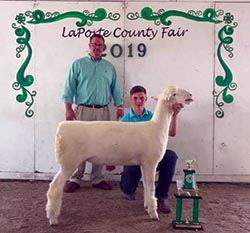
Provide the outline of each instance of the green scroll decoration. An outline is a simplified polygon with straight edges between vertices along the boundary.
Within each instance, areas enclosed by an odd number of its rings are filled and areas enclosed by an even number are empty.
[[[224,111],[222,108],[225,102],[226,104],[232,103],[234,99],[232,95],[227,92],[237,90],[237,84],[233,80],[233,75],[229,67],[223,57],[223,50],[227,52],[229,58],[233,58],[233,49],[231,45],[234,42],[232,36],[234,32],[234,28],[239,25],[234,21],[234,16],[229,13],[224,14],[224,10],[215,10],[211,8],[204,9],[204,12],[191,10],[186,13],[181,11],[173,10],[165,11],[163,8],[154,13],[150,7],[144,7],[140,13],[136,12],[131,12],[127,14],[127,20],[133,20],[142,19],[155,22],[153,23],[158,26],[162,24],[168,26],[172,24],[170,17],[180,17],[202,23],[209,23],[220,24],[224,22],[225,25],[218,31],[219,44],[217,50],[218,59],[225,73],[225,76],[219,75],[215,78],[215,82],[222,90],[213,92],[213,96],[215,97],[215,102],[219,110],[214,113],[219,118],[224,117]],[[32,25],[57,22],[69,18],[74,18],[79,20],[75,23],[77,27],[87,26],[91,26],[93,22],[100,21],[107,19],[115,21],[120,19],[120,13],[108,13],[104,8],[98,8],[92,13],[87,10],[82,12],[72,11],[64,13],[54,12],[44,12],[38,9],[34,11],[26,11],[25,14],[21,13],[15,17],[16,22],[12,24],[12,28],[14,28],[17,39],[18,46],[16,49],[16,57],[20,58],[22,53],[25,51],[27,52],[25,60],[17,72],[16,76],[16,80],[12,85],[13,89],[17,91],[21,90],[21,94],[16,95],[16,100],[21,103],[25,102],[27,108],[24,114],[28,117],[32,117],[35,113],[31,108],[34,103],[34,98],[38,92],[34,91],[29,91],[28,89],[34,82],[34,77],[31,75],[25,75],[26,70],[32,57],[32,48],[30,44],[31,35],[29,30],[26,26],[26,24]]]
[[[63,20],[69,18],[75,18],[80,20],[76,22],[76,27],[81,27],[86,25],[91,26],[93,22],[100,21],[107,19],[115,21],[120,19],[120,13],[108,13],[104,8],[99,8],[94,11],[96,12],[91,13],[87,10],[82,12],[72,11],[64,13],[54,12],[45,12],[38,9],[34,11],[27,11],[23,14],[24,13],[20,13],[15,17],[16,22],[12,24],[12,27],[15,31],[17,37],[16,41],[19,45],[16,49],[16,57],[19,59],[25,50],[27,53],[23,63],[17,72],[16,77],[16,81],[12,84],[12,88],[17,91],[21,90],[21,94],[16,95],[16,100],[20,103],[24,103],[27,107],[25,113],[26,117],[31,117],[34,115],[34,111],[31,109],[34,103],[34,98],[38,92],[34,91],[29,91],[28,87],[30,87],[34,82],[34,77],[31,75],[25,75],[28,66],[32,56],[32,48],[30,44],[31,34],[29,30],[25,25],[30,23],[31,25],[38,24],[51,23]]]
[[[234,28],[238,26],[238,23],[234,22],[234,16],[229,13],[224,14],[224,10],[215,10],[211,8],[204,9],[204,12],[200,11],[194,12],[196,11],[191,10],[186,13],[181,11],[173,10],[165,11],[163,8],[155,12],[149,7],[144,7],[139,14],[139,12],[131,12],[127,14],[127,19],[132,20],[142,19],[155,22],[153,23],[158,26],[162,24],[168,26],[172,24],[172,21],[169,20],[170,17],[181,17],[190,20],[196,21],[202,23],[206,22],[209,23],[220,24],[224,22],[225,25],[220,29],[218,33],[218,37],[220,42],[217,49],[217,54],[219,62],[225,72],[225,76],[219,75],[215,78],[215,82],[218,86],[223,88],[220,92],[214,91],[212,93],[215,98],[215,103],[219,109],[215,113],[216,117],[220,118],[224,117],[224,111],[222,108],[225,103],[229,104],[233,102],[234,99],[232,95],[227,92],[237,90],[237,84],[233,80],[233,75],[229,67],[224,60],[222,55],[223,49],[228,53],[228,57],[231,58],[233,57],[233,49],[230,45],[234,42],[232,36],[234,32]]]
[[[34,77],[31,75],[26,75],[25,77],[25,72],[28,65],[31,59],[32,51],[32,49],[29,43],[30,39],[31,36],[29,31],[26,27],[22,26],[23,27],[17,27],[14,25],[11,26],[15,28],[15,32],[16,36],[18,36],[17,40],[16,40],[19,45],[16,49],[16,57],[19,58],[21,57],[21,53],[26,49],[27,49],[27,54],[26,58],[21,66],[17,72],[16,79],[17,81],[12,84],[13,89],[19,91],[17,90],[21,90],[22,93],[16,96],[16,100],[21,103],[25,102],[25,104],[27,107],[25,114],[28,118],[29,117],[33,116],[34,112],[31,108],[34,102],[34,98],[37,93],[38,92],[34,91],[31,92],[26,88],[32,85],[34,81]],[[30,101],[26,99],[30,96]]]
[[[230,69],[227,64],[223,58],[222,54],[223,50],[227,53],[229,58],[233,58],[233,49],[231,46],[232,42],[233,44],[233,40],[232,36],[234,32],[234,28],[238,26],[238,23],[234,22],[233,21],[234,17],[230,13],[226,13],[224,17],[225,25],[220,29],[218,33],[218,37],[220,42],[217,49],[217,56],[219,61],[225,73],[225,76],[219,75],[215,78],[215,83],[219,86],[223,88],[220,92],[214,91],[213,94],[215,98],[215,102],[218,108],[219,108],[215,113],[215,115],[219,118],[225,117],[224,116],[224,110],[221,108],[225,105],[223,104],[225,103],[229,104],[233,102],[234,98],[231,94],[228,94],[228,91],[233,91],[237,89],[237,85],[233,80],[233,75]]]
[[[107,13],[105,9],[101,8],[98,8],[94,13],[90,13],[90,12],[86,10],[82,12],[73,11],[60,14],[61,13],[57,12],[51,13],[52,12],[45,13],[41,10],[35,10],[32,14],[32,19],[26,23],[34,24],[49,23],[50,23],[62,20],[69,18],[77,18],[81,20],[76,22],[76,26],[81,27],[86,25],[90,26],[92,25],[94,21],[100,21],[104,20],[107,16]]]
[[[170,26],[173,22],[169,20],[166,20],[170,17],[182,17],[191,20],[202,22],[220,23],[223,21],[219,20],[216,20],[216,12],[213,8],[208,8],[203,12],[202,16],[199,16],[200,10],[197,14],[193,11],[191,11],[187,13],[175,10],[172,10],[166,11],[163,9],[158,10],[158,12],[153,12],[152,8],[146,7],[142,9],[140,15],[138,12],[134,13],[128,13],[127,18],[130,20],[135,20],[139,18],[141,18],[150,21],[154,21],[155,25],[159,25],[162,24],[166,26]]]

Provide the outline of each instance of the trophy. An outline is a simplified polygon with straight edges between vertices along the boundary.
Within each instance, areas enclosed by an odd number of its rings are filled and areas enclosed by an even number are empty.
[[[186,169],[183,169],[184,175],[184,179],[182,180],[177,180],[177,193],[175,194],[176,200],[176,217],[175,221],[172,222],[174,228],[177,229],[189,229],[202,230],[203,228],[199,222],[199,201],[201,197],[197,184],[195,180],[195,170],[193,169],[195,161],[196,160],[187,160],[186,163]],[[193,201],[193,212],[192,221],[188,219],[182,219],[182,205],[183,199],[192,199]]]
[[[195,170],[192,169],[194,165],[195,160],[188,160],[187,159],[186,164],[187,169],[183,169],[184,173],[184,184],[183,188],[186,189],[190,189],[190,190],[194,189],[195,185],[196,185],[195,182],[194,176]]]

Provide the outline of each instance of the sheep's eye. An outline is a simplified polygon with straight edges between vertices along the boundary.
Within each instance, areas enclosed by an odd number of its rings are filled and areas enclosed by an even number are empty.
[[[176,96],[178,94],[175,93],[171,96]]]

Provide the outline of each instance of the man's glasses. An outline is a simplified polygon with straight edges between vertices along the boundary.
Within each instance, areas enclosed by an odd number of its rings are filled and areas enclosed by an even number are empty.
[[[106,45],[103,44],[91,43],[89,44],[95,47],[104,47]]]

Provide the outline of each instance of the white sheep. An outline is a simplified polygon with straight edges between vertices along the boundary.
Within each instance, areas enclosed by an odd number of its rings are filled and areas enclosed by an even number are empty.
[[[64,121],[59,123],[56,134],[55,143],[56,160],[60,167],[58,172],[50,184],[47,194],[47,201],[46,210],[50,225],[58,224],[58,218],[62,204],[63,188],[65,183],[73,172],[82,162],[87,161],[96,164],[131,165],[141,165],[143,186],[144,186],[144,206],[150,217],[154,219],[158,219],[157,206],[157,201],[155,197],[155,181],[156,167],[163,157],[167,147],[168,137],[168,130],[172,115],[172,105],[177,102],[184,104],[189,104],[192,100],[192,94],[182,89],[172,86],[166,88],[159,97],[153,117],[150,121],[134,123],[122,123],[114,121]]]

